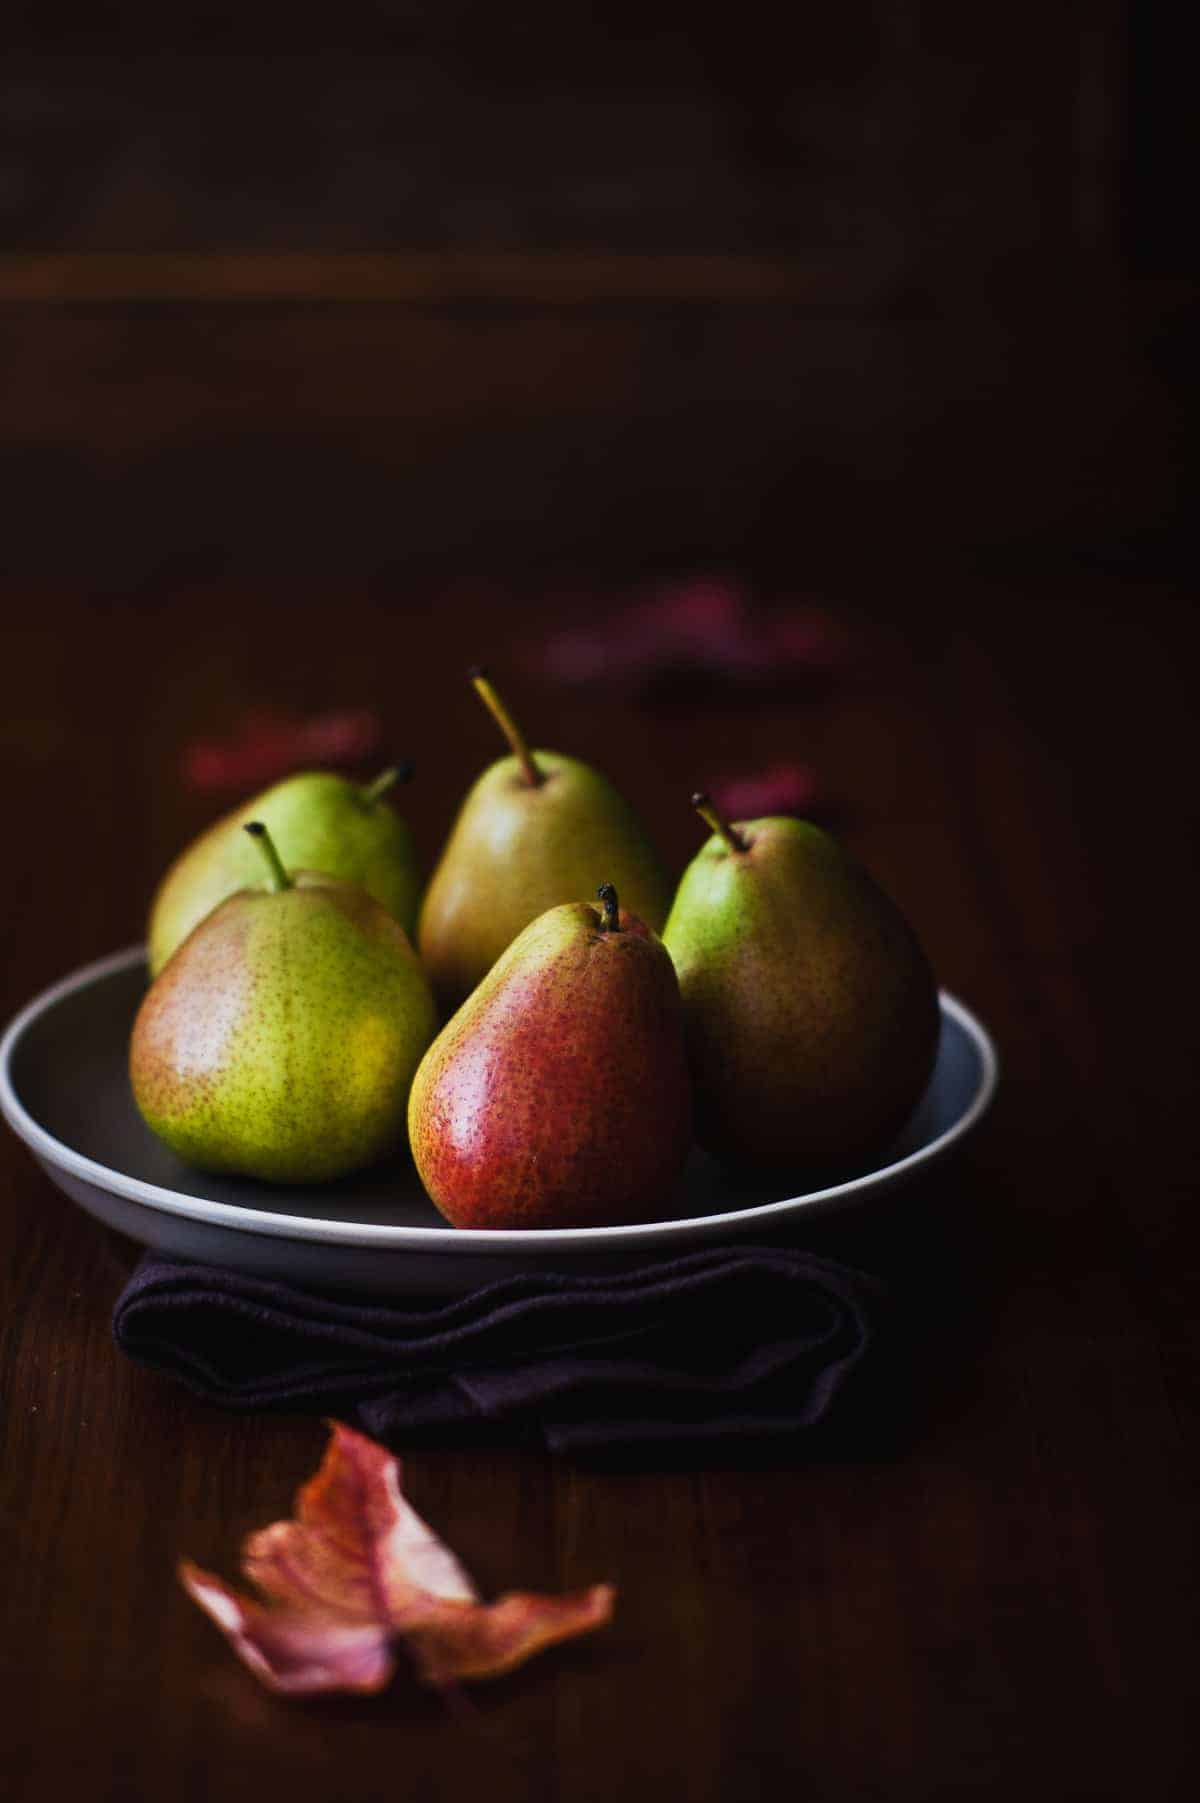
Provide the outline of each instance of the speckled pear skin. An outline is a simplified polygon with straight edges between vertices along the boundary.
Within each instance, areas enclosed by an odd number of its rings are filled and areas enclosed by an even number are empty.
[[[439,1210],[459,1228],[547,1228],[592,1226],[662,1217],[668,1212],[689,1146],[691,1102],[677,980],[662,942],[630,913],[619,913],[621,931],[600,931],[601,911],[581,902],[551,908],[523,930],[435,1040],[419,1068],[409,1101],[409,1139],[422,1181]]]
[[[533,754],[546,779],[539,786],[529,784],[515,756],[506,756],[489,767],[468,792],[430,882],[421,910],[416,942],[444,1012],[449,1013],[471,992],[524,927],[551,907],[595,895],[599,873],[615,885],[623,905],[657,932],[662,927],[670,901],[670,888],[655,851],[633,809],[601,774],[578,760],[541,749]]]
[[[201,1168],[302,1185],[328,1180],[373,1162],[402,1137],[411,1080],[436,1028],[435,1009],[429,985],[403,928],[362,889],[322,874],[298,872],[291,888],[275,893],[262,884],[225,900],[196,927],[152,984],[135,1019],[130,1052],[130,1073],[136,1103],[150,1128],[184,1160]]]
[[[890,898],[834,839],[809,823],[780,816],[736,824],[749,849],[739,854],[714,833],[684,873],[663,935],[679,976],[694,1084],[697,1139],[730,1168],[796,1174],[832,1170],[884,1145],[912,1111],[932,1073],[939,1031],[939,1010],[934,975],[914,934]]]
[[[413,934],[420,895],[419,869],[409,829],[386,797],[371,801],[361,786],[331,772],[304,772],[285,779],[221,818],[197,838],[170,866],[152,901],[147,934],[150,972],[155,977],[179,944],[212,908],[239,889],[258,884],[262,874],[261,856],[243,829],[248,821],[262,821],[280,848],[289,866],[324,873],[359,885]]]

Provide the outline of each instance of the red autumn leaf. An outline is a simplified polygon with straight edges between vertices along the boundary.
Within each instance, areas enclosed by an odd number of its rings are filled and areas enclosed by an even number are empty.
[[[669,585],[624,609],[592,604],[590,624],[556,633],[543,648],[539,662],[545,673],[558,680],[580,685],[611,684],[643,688],[675,678],[700,678],[750,688],[829,674],[847,659],[846,633],[828,611],[814,604],[794,604],[782,610],[761,611],[741,585],[713,575]]]
[[[376,714],[367,709],[348,709],[302,719],[273,708],[248,709],[227,739],[194,741],[184,749],[183,772],[188,786],[202,790],[246,789],[268,783],[309,764],[343,766],[357,764],[375,752],[381,740],[381,724]]]
[[[280,1521],[248,1537],[242,1552],[243,1571],[263,1597],[245,1595],[185,1559],[178,1568],[183,1587],[219,1626],[244,1662],[271,1690],[298,1695],[337,1690],[372,1692],[382,1689],[394,1674],[396,1642],[405,1642],[422,1679],[435,1684],[502,1674],[549,1645],[608,1623],[615,1593],[608,1584],[558,1596],[512,1591],[485,1605],[456,1558],[414,1511],[401,1493],[399,1463],[375,1442],[335,1421],[321,1469],[297,1494],[294,1520]]]
[[[820,810],[822,797],[816,773],[807,765],[780,762],[759,770],[716,780],[710,786],[710,793],[720,809],[731,820],[744,820],[770,815],[806,815]]]

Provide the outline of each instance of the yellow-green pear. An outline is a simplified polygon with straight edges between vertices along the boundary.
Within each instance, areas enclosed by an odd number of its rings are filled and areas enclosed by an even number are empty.
[[[733,1168],[795,1174],[836,1169],[881,1148],[910,1115],[931,1074],[939,1033],[939,1008],[934,976],[917,938],[891,899],[834,839],[810,823],[780,816],[729,824],[703,795],[692,801],[713,832],[681,879],[663,936],[679,976],[695,1095],[697,1139]]]
[[[411,1081],[436,1028],[430,988],[403,927],[360,887],[319,873],[286,872],[262,823],[247,824],[268,879],[225,899],[197,925],[149,988],[136,1017],[130,1047],[130,1074],[136,1104],[149,1127],[181,1158],[205,1169],[293,1184],[325,1181],[373,1162],[402,1138]]]
[[[278,783],[218,820],[195,840],[171,865],[152,900],[147,933],[150,972],[155,977],[195,925],[223,899],[261,877],[261,859],[242,830],[249,821],[261,821],[284,850],[290,867],[329,875],[360,885],[413,935],[421,885],[410,831],[386,798],[392,786],[412,773],[410,764],[391,766],[369,785],[360,785],[332,772],[300,772]]]
[[[585,763],[553,751],[531,748],[482,669],[471,671],[472,683],[509,743],[512,752],[485,769],[466,796],[425,895],[418,926],[418,949],[445,1012],[457,1008],[524,928],[551,907],[593,895],[597,870],[608,873],[630,911],[656,932],[663,927],[671,892],[658,858],[636,813],[605,777]]]

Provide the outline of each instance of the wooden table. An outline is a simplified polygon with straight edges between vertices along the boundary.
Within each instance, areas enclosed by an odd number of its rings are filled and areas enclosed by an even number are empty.
[[[240,1535],[282,1513],[324,1444],[314,1420],[231,1417],[124,1363],[108,1337],[111,1306],[134,1255],[57,1194],[11,1135],[0,1136],[0,1374],[4,1543],[0,1790],[9,1802],[289,1799],[746,1799],[795,1793],[816,1799],[1155,1798],[1188,1794],[1196,1688],[1196,1051],[1188,985],[1198,931],[1193,861],[1195,641],[1187,597],[1167,586],[1047,566],[1000,579],[973,570],[920,583],[900,577],[839,597],[863,647],[858,666],[826,694],[804,701],[632,707],[560,694],[518,669],[518,654],[553,617],[553,603],[461,592],[442,608],[402,584],[239,587],[218,577],[116,597],[20,584],[5,642],[3,1015],[76,965],[136,939],[154,877],[217,805],[182,788],[180,747],[256,702],[378,705],[394,745],[422,765],[405,803],[430,858],[462,789],[495,747],[460,678],[474,655],[504,670],[538,740],[592,756],[635,793],[677,867],[697,842],[685,797],[698,778],[799,753],[818,765],[851,842],[911,913],[949,986],[975,1006],[997,1035],[1005,1070],[995,1113],[951,1171],[867,1215],[813,1228],[814,1244],[890,1274],[908,1327],[906,1358],[880,1371],[827,1445],[743,1461],[577,1469],[528,1450],[412,1454],[408,1490],[488,1591],[614,1580],[621,1592],[614,1626],[473,1694],[461,1713],[404,1679],[381,1698],[292,1705],[263,1693],[179,1589],[172,1570],[180,1552],[232,1575]]]

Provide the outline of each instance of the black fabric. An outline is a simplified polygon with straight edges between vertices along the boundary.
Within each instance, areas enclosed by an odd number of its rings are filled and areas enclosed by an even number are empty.
[[[441,1439],[532,1438],[559,1452],[681,1443],[710,1445],[799,1434],[821,1422],[868,1348],[882,1293],[876,1279],[792,1248],[740,1246],[699,1251],[613,1275],[538,1274],[504,1278],[457,1299],[390,1303],[318,1294],[244,1274],[145,1255],[115,1305],[115,1343],[136,1363],[173,1376],[205,1399],[243,1411],[286,1410],[340,1414],[385,1443],[401,1444],[430,1433]]]

